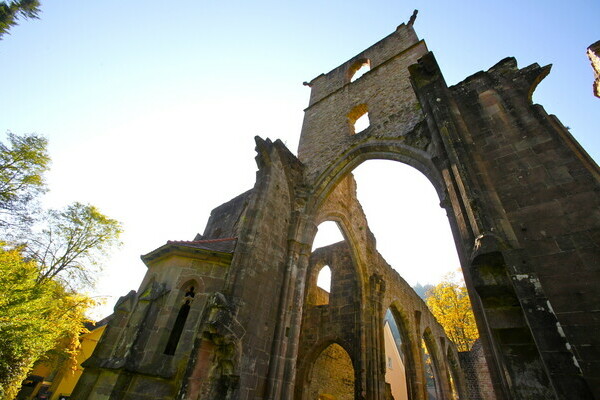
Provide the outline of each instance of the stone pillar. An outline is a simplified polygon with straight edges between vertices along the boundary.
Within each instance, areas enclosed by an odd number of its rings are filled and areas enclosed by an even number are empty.
[[[385,311],[382,302],[386,287],[384,279],[380,275],[374,274],[369,277],[369,294],[368,299],[369,305],[368,309],[369,322],[366,327],[367,332],[367,339],[366,364],[367,370],[366,393],[366,399],[371,400],[385,400],[386,396],[385,373],[386,369],[385,362],[385,354],[383,326],[384,315]]]
[[[295,212],[293,227],[288,244],[288,262],[280,306],[280,318],[274,342],[269,373],[268,392],[267,399],[293,398],[296,373],[296,366],[305,292],[306,276],[311,250],[310,240],[306,240],[307,237],[313,238],[317,228],[307,216],[299,212]],[[300,237],[298,242],[295,236]]]

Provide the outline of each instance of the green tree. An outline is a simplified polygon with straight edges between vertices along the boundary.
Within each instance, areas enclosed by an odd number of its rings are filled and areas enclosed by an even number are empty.
[[[445,276],[443,281],[428,291],[427,295],[426,302],[431,311],[434,316],[444,329],[448,337],[456,344],[459,351],[468,351],[474,342],[479,336],[467,291],[464,282],[457,282],[454,274],[449,274]]]
[[[10,400],[14,398],[23,379],[37,361],[44,360],[51,356],[64,360],[75,357],[79,336],[86,320],[84,312],[96,303],[87,296],[79,294],[76,290],[91,286],[103,255],[119,242],[119,236],[122,230],[119,222],[104,215],[93,206],[75,203],[60,211],[52,210],[42,213],[37,205],[37,198],[46,191],[44,176],[50,161],[47,152],[47,140],[35,135],[20,136],[8,134],[8,145],[0,144],[0,224],[2,237],[0,237],[0,400]],[[33,215],[45,215],[39,219]]]
[[[28,257],[37,261],[41,268],[38,279],[40,283],[50,280],[57,280],[73,288],[80,288],[91,287],[99,270],[103,256],[112,248],[120,244],[119,237],[122,232],[122,228],[119,222],[104,215],[95,206],[87,205],[76,202],[59,211],[55,210],[49,210],[43,229],[29,239],[25,251]]]
[[[4,240],[24,245],[24,254],[37,262],[41,269],[39,277],[40,282],[52,279],[57,279],[73,288],[91,287],[103,255],[120,242],[118,239],[122,229],[119,222],[104,215],[95,207],[76,202],[61,210],[40,211],[37,199],[47,190],[44,175],[48,169],[50,158],[47,153],[47,139],[33,134],[20,136],[8,133],[8,145],[0,144],[0,227],[4,228]],[[36,221],[37,228],[33,233],[29,227]]]
[[[90,298],[67,290],[58,282],[52,280],[39,284],[40,267],[36,262],[25,260],[19,249],[0,247],[0,399],[13,399],[20,387],[21,383],[35,362],[54,348],[62,358],[74,358],[79,336],[84,330],[85,312],[95,302]]]
[[[32,19],[36,19],[40,10],[40,0],[14,0],[9,2],[3,1],[0,2],[0,41],[3,35],[7,33],[11,27],[17,25],[17,20],[19,17]]]
[[[33,222],[34,216],[38,214],[37,198],[46,191],[44,175],[48,168],[50,161],[47,151],[47,139],[33,134],[21,136],[15,135],[9,132],[7,135],[8,145],[0,142],[0,227],[5,231],[23,231]]]

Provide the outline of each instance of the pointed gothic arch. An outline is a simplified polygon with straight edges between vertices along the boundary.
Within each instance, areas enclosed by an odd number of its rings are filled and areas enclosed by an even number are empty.
[[[334,397],[328,397],[343,400],[355,399],[358,389],[357,383],[360,379],[353,354],[348,348],[348,344],[341,339],[332,336],[325,338],[319,343],[314,346],[299,365],[298,378],[298,384],[296,388],[295,400],[312,400],[315,398],[322,399],[314,395],[326,394]],[[328,369],[325,374],[316,374],[318,368]],[[323,380],[333,380],[337,381],[335,385],[328,384]],[[344,393],[331,393],[333,385],[333,390],[338,389],[342,389]],[[329,362],[318,362],[324,357],[329,358]],[[350,376],[352,380],[351,385],[341,381],[350,379]],[[318,390],[322,387],[329,387],[330,389]]]
[[[402,343],[401,345],[406,379],[407,396],[409,400],[417,399],[419,387],[417,376],[419,369],[416,364],[420,359],[420,355],[416,352],[419,345],[415,341],[411,332],[415,332],[415,327],[411,323],[409,317],[398,302],[394,302],[387,308],[391,313],[394,321],[399,331]]]

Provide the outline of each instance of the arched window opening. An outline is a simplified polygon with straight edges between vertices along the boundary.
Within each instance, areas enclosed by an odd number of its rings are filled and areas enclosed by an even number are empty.
[[[319,287],[328,293],[330,293],[331,287],[331,270],[329,266],[325,265],[321,270],[319,273],[317,280],[317,286]]]
[[[311,265],[309,281],[309,286],[307,292],[307,304],[315,306],[326,305],[330,303],[333,273],[329,265],[324,264],[328,261],[323,260]],[[313,252],[319,249],[341,242],[345,240],[337,223],[332,221],[325,221],[318,226],[318,230],[313,242]]]
[[[165,349],[164,354],[170,355],[174,355],[178,344],[180,339],[190,310],[190,306],[191,302],[195,296],[195,290],[193,286],[190,286],[184,295],[184,304],[181,306],[174,324]]]
[[[323,247],[345,240],[338,226],[335,222],[331,221],[325,221],[318,226],[318,230],[313,243],[312,250]]]
[[[425,379],[427,395],[427,400],[441,400],[441,396],[439,394],[439,385],[437,381],[437,377],[435,371],[434,361],[430,354],[430,351],[427,345],[425,340],[422,339],[421,344],[422,346],[425,375]]]
[[[388,309],[385,315],[384,324],[384,344],[386,360],[386,369],[385,380],[390,386],[393,397],[397,400],[408,400],[408,392],[405,363],[405,357],[403,353],[401,332],[390,309]]]
[[[354,132],[357,133],[364,131],[366,129],[370,126],[370,122],[368,114],[368,112],[365,112],[364,114],[357,119],[354,125]]]
[[[362,59],[353,64],[351,68],[349,70],[350,82],[354,82],[355,81],[361,77],[366,73],[370,71],[370,60],[368,59]]]
[[[349,355],[340,345],[333,343],[323,350],[317,358],[313,366],[307,390],[309,399],[340,400],[353,400],[355,397],[354,389],[355,377],[352,361]]]
[[[325,305],[329,304],[329,301],[331,289],[331,270],[329,266],[325,265],[319,272],[316,283],[316,294],[315,305]]]
[[[352,109],[348,114],[348,119],[350,123],[351,129],[351,134],[356,134],[362,132],[370,126],[370,122],[368,114],[368,108],[366,104],[360,104]]]
[[[384,160],[370,160],[363,163],[352,172],[357,183],[357,197],[366,215],[369,227],[377,239],[377,249],[391,266],[413,287],[419,282],[423,284],[438,284],[448,272],[456,270],[460,265],[449,221],[444,208],[440,207],[440,200],[434,186],[425,175],[411,166],[394,161]]]

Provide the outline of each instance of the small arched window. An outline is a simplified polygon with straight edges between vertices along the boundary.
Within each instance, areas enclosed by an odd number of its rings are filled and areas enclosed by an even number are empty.
[[[313,242],[312,250],[331,245],[345,240],[345,239],[339,227],[336,222],[332,221],[324,221],[318,226],[318,230]]]
[[[368,115],[368,108],[366,104],[361,104],[354,107],[348,114],[348,120],[350,124],[351,134],[354,134],[362,132],[370,126],[370,123]]]
[[[179,310],[178,314],[172,329],[165,349],[164,354],[170,355],[174,355],[179,341],[181,337],[191,306],[190,306],[192,301],[195,296],[195,291],[194,286],[190,286],[184,295],[183,299],[183,303]]]
[[[317,280],[317,286],[329,293],[331,288],[331,269],[326,264],[321,270],[319,273]]]
[[[357,61],[349,68],[348,73],[348,79],[351,83],[355,81],[361,77],[366,73],[370,71],[370,64],[371,64],[369,59],[364,58]]]
[[[317,286],[316,291],[316,301],[315,305],[325,305],[329,304],[330,293],[331,289],[331,270],[329,266],[326,265],[322,267],[317,276],[316,285]]]

